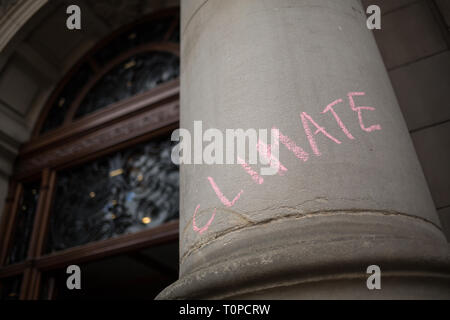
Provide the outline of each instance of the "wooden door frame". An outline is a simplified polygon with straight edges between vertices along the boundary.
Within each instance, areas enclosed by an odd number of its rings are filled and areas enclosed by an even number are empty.
[[[44,253],[58,172],[148,140],[159,135],[167,135],[179,126],[179,80],[174,80],[160,85],[153,89],[108,106],[74,121],[73,116],[87,92],[111,69],[136,54],[152,51],[167,52],[179,56],[179,44],[169,40],[179,23],[179,8],[171,8],[146,16],[132,24],[119,29],[93,47],[71,69],[60,82],[49,98],[36,124],[29,142],[21,146],[9,187],[0,227],[0,288],[3,279],[22,275],[20,300],[39,299],[43,273],[63,268],[72,264],[79,264],[106,258],[120,254],[124,254],[178,240],[179,221],[174,221],[136,233],[123,235],[48,254]],[[161,42],[144,44],[122,53],[104,66],[99,66],[94,59],[95,53],[116,37],[132,30],[135,26],[147,21],[156,20],[162,18],[172,19]],[[17,214],[23,191],[23,185],[33,181],[40,181],[40,190],[27,256],[25,261],[6,266],[6,259],[12,244]],[[66,85],[82,66],[88,64],[94,72],[94,77],[87,83],[72,103],[61,127],[40,135],[40,133],[48,113]]]
[[[23,274],[20,299],[39,299],[42,273],[70,265],[88,262],[134,251],[178,240],[178,220],[137,233],[124,235],[49,254],[44,254],[44,249],[58,171],[72,167],[163,134],[168,134],[179,126],[179,81],[175,80],[150,91],[108,107],[89,117],[71,125],[69,129],[70,135],[63,131],[55,131],[53,136],[48,135],[44,142],[36,140],[23,146],[16,165],[17,170],[11,180],[1,228],[5,235],[0,245],[0,280]],[[12,240],[15,218],[23,189],[23,183],[36,179],[41,179],[40,193],[27,257],[25,261],[11,265],[4,265]],[[84,149],[80,147],[76,148],[76,152],[66,155],[60,152],[55,152],[50,160],[43,165],[33,162],[34,156],[60,150],[61,145],[72,147],[82,140],[100,133],[106,137],[114,137],[117,130],[124,126],[128,129],[122,133],[120,138],[115,139],[112,145],[105,144],[101,138]],[[25,167],[27,171],[19,171]]]

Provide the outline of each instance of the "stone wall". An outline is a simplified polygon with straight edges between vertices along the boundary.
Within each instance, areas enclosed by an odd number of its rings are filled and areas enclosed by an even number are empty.
[[[376,4],[380,6],[382,11],[382,30],[374,32],[376,39],[390,77],[428,183],[447,238],[450,242],[450,83],[450,0],[363,0],[364,5]]]

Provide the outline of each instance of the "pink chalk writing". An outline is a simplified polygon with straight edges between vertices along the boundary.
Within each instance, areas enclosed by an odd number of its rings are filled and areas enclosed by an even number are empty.
[[[208,179],[210,183],[216,194],[220,200],[224,205],[228,207],[232,207],[235,203],[240,197],[244,191],[242,189],[239,193],[231,202],[224,196],[220,189],[217,185],[212,177],[208,177]]]
[[[216,213],[216,208],[215,208],[212,216],[205,226],[201,228],[197,227],[196,222],[196,215],[200,206],[201,205],[198,205],[195,210],[193,218],[193,230],[201,234],[207,230],[212,223],[215,217]]]
[[[336,112],[333,108],[336,105],[343,102],[343,100],[342,99],[338,99],[327,106],[322,113],[324,114],[325,113],[329,111],[332,113],[335,119],[342,130],[348,138],[353,140],[355,139],[344,124]]]
[[[377,130],[381,130],[381,126],[377,124],[378,125],[373,125],[368,128],[366,128],[363,122],[362,117],[362,110],[376,111],[375,110],[375,108],[371,107],[357,107],[355,106],[355,102],[353,98],[353,96],[363,96],[366,94],[363,92],[349,92],[348,95],[349,100],[352,110],[358,113],[358,117],[361,129],[367,132],[371,132]]]
[[[279,140],[282,144],[286,146],[286,148],[294,153],[296,157],[304,161],[305,162],[309,159],[309,154],[302,149],[302,148],[298,146],[288,137],[282,134],[278,129],[274,127],[273,129],[277,131],[279,139]]]
[[[341,144],[341,142],[329,134],[324,128],[319,126],[306,112],[301,113],[301,118],[303,125],[304,129],[312,149],[314,153],[318,156],[322,155],[321,154],[317,146],[317,144],[314,137],[315,134],[316,135],[320,132],[333,141],[338,144]],[[313,134],[309,126],[308,121],[312,123],[317,129],[314,133],[314,135]]]
[[[279,159],[274,156],[271,152],[271,145],[267,145],[259,139],[257,146],[257,149],[260,154],[268,161],[269,161],[269,165],[272,166],[273,164],[277,164],[276,167],[278,167],[278,175],[283,176],[287,170],[287,168],[280,163]]]
[[[333,136],[315,122],[311,116],[303,111],[300,116],[304,131],[314,154],[318,156],[322,156],[314,137],[320,133],[340,146],[342,142]],[[305,162],[309,160],[309,154],[287,136],[280,133],[280,130],[274,127],[277,139],[273,143],[279,145],[280,142],[299,159]],[[362,106],[357,107],[353,97],[356,96],[364,96],[365,92],[348,92],[349,104],[352,110],[358,113],[359,124],[362,130],[366,132],[371,132],[381,130],[381,126],[378,124],[367,127],[364,124],[362,117],[362,110],[375,111],[376,109],[372,107]],[[269,163],[279,164],[278,174],[281,176],[289,170],[280,163],[279,159],[273,155],[271,151],[272,145],[267,145],[259,139],[256,147],[258,151]],[[331,112],[338,125],[348,139],[355,140],[355,138],[350,132],[337,113],[334,108],[338,103],[343,103],[343,99],[337,99],[328,105],[321,113]],[[232,207],[240,198],[244,191],[242,189],[232,201],[228,200],[217,185],[212,177],[207,177],[219,200],[227,207]],[[254,182],[260,185],[264,183],[264,179],[255,171],[242,159],[238,156],[238,162],[246,172],[250,175]],[[196,225],[196,215],[200,206],[199,204],[195,210],[193,218],[193,230],[201,234],[209,228],[215,218],[216,212],[216,207],[210,219],[201,229]],[[310,124],[314,126],[316,130],[312,132]]]
[[[237,159],[239,164],[241,164],[241,165],[244,169],[252,178],[257,184],[263,184],[264,180],[261,176],[248,165],[244,160],[239,157]]]

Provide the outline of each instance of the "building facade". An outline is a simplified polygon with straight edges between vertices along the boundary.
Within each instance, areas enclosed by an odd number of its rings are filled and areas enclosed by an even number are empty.
[[[450,85],[450,7],[447,0],[248,0],[118,1],[17,1],[2,1],[0,23],[0,158],[0,193],[4,199],[1,230],[0,283],[3,298],[37,299],[84,298],[65,291],[64,273],[66,266],[79,263],[94,280],[105,267],[112,283],[88,280],[86,299],[130,289],[128,297],[156,297],[160,299],[207,298],[276,298],[280,299],[343,298],[450,298],[450,113],[447,98]],[[170,161],[170,133],[179,126],[194,132],[194,121],[202,121],[203,129],[278,129],[281,134],[278,174],[258,177],[258,168],[246,164],[230,165],[181,164],[179,173]],[[81,9],[82,30],[66,29],[67,7],[76,3]],[[368,30],[366,8],[374,3],[381,8],[381,30]],[[368,290],[368,267],[376,265],[381,269],[382,290]],[[135,276],[118,280],[118,273],[132,269]]]

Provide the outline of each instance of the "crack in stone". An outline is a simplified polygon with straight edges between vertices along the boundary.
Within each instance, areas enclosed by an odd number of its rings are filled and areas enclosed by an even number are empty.
[[[378,210],[346,209],[344,210],[322,210],[314,212],[289,214],[259,221],[250,221],[245,224],[231,227],[215,233],[198,242],[183,254],[180,258],[180,264],[183,264],[187,257],[193,254],[194,252],[199,250],[211,242],[221,238],[230,233],[237,231],[241,231],[247,228],[269,224],[278,221],[289,219],[300,219],[321,216],[327,216],[351,214],[368,215],[375,215],[379,214],[387,216],[396,216],[412,218],[430,224],[440,231],[443,230],[433,222],[421,217],[399,212],[386,210]]]
[[[330,200],[325,197],[317,197],[315,198],[306,200],[294,206],[284,205],[279,205],[275,204],[271,206],[251,211],[247,211],[244,213],[249,214],[264,211],[270,211],[280,209],[290,210],[297,211],[304,205],[310,202],[316,202],[323,203],[324,201],[328,202]]]
[[[195,11],[190,17],[185,26],[182,32],[182,37],[186,32],[190,24],[193,19],[197,14],[204,6],[209,0],[205,0]]]
[[[236,211],[231,210],[227,208],[221,208],[218,211],[219,214],[222,210],[226,213],[230,213],[237,217],[239,219],[243,220],[246,224],[250,224],[254,223],[254,222],[243,214],[240,213]],[[183,239],[186,237],[187,229],[192,225],[193,221],[193,215],[186,224],[182,231],[181,235]],[[202,210],[197,214],[201,214],[202,212],[215,210],[212,207],[211,208],[207,208],[203,210]]]

